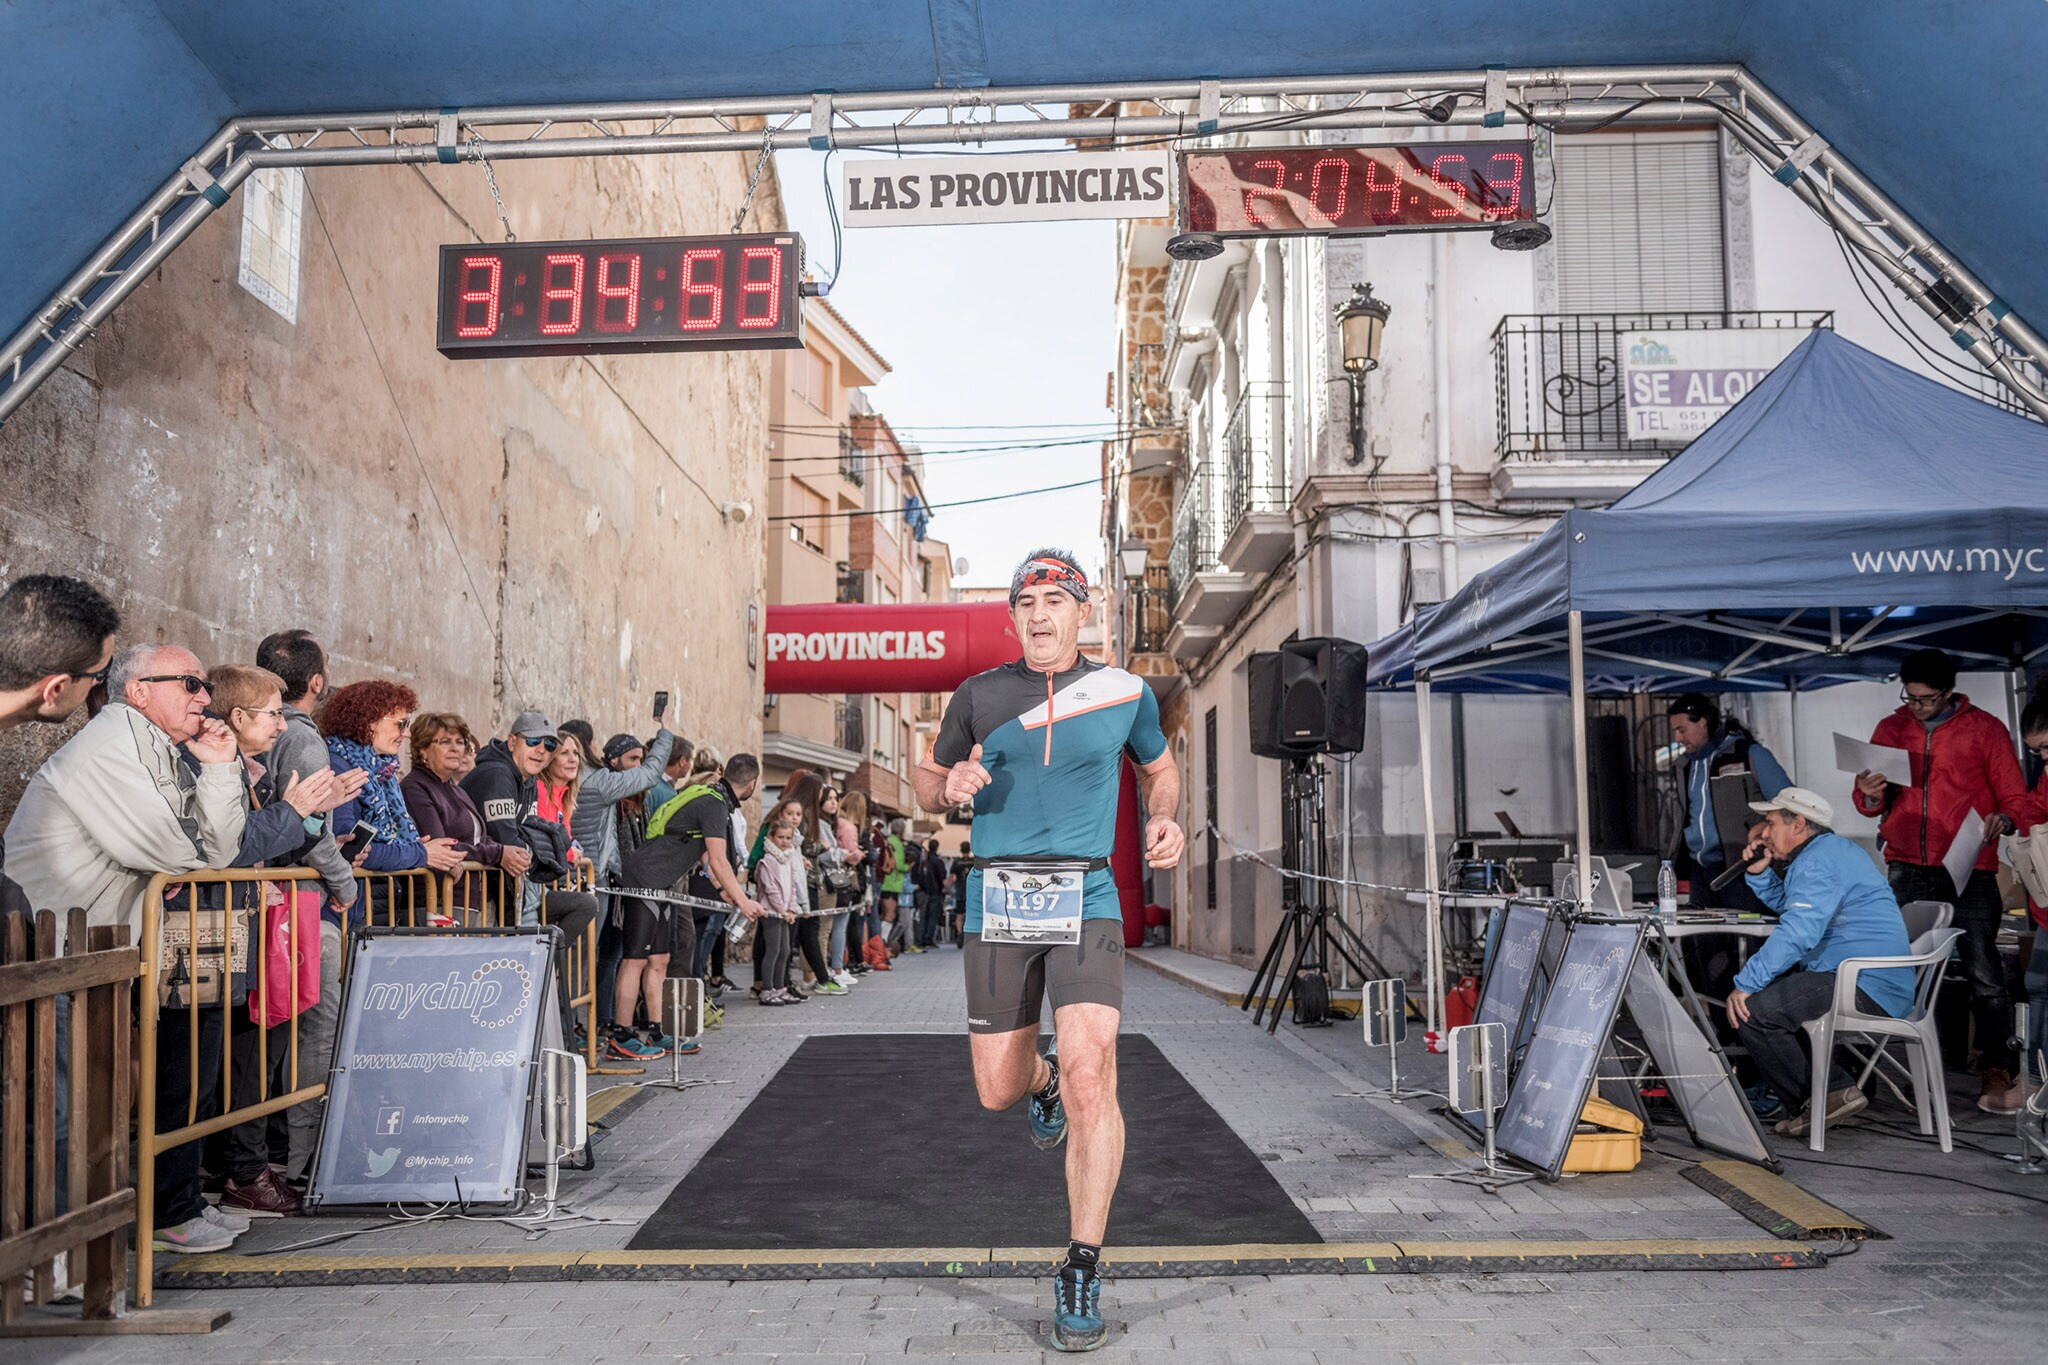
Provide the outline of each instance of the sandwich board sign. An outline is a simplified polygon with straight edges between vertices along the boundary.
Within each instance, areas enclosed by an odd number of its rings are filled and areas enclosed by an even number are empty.
[[[308,1206],[407,1203],[523,1204],[527,1120],[544,1020],[552,1018],[552,930],[435,932],[370,930],[356,936]]]
[[[1512,1082],[1500,1124],[1500,1149],[1551,1179],[1557,1178],[1591,1089],[1640,946],[1644,927],[1640,920],[1601,920],[1582,918],[1572,925],[1550,988],[1541,1005],[1533,1035]]]
[[[1504,1097],[1506,1082],[1516,1068],[1516,1055],[1527,1040],[1532,1014],[1542,999],[1546,940],[1563,934],[1551,935],[1552,914],[1544,902],[1517,898],[1507,903],[1493,922],[1495,928],[1489,943],[1489,961],[1473,1021],[1474,1025],[1500,1024],[1503,1034],[1499,1063]],[[1476,1131],[1482,1126],[1484,1116],[1475,1109],[1465,1111],[1454,1105],[1453,1110]]]

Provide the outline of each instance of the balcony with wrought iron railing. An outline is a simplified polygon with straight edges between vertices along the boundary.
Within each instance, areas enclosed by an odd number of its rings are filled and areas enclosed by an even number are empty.
[[[1168,592],[1173,602],[1178,603],[1192,585],[1197,574],[1221,571],[1222,567],[1215,554],[1217,523],[1212,467],[1206,463],[1197,467],[1182,492],[1175,509],[1172,541],[1168,558]]]
[[[849,693],[834,705],[835,741],[838,747],[865,758],[866,742],[865,737],[867,696]]]
[[[1292,530],[1285,510],[1289,492],[1286,480],[1287,389],[1279,381],[1257,381],[1246,385],[1234,404],[1222,435],[1224,474],[1222,488],[1220,561],[1230,570],[1259,574],[1271,571],[1285,555],[1291,543]]]
[[[1219,471],[1204,463],[1184,489],[1175,513],[1172,545],[1169,550],[1166,587],[1172,620],[1166,638],[1168,651],[1185,663],[1202,656],[1250,598],[1257,584],[1253,574],[1233,570],[1219,556],[1221,540]]]
[[[1149,565],[1141,581],[1127,583],[1125,596],[1126,600],[1127,654],[1132,655],[1165,653],[1172,620],[1168,565]]]
[[[838,433],[839,473],[857,486],[864,486],[867,478],[866,465],[870,452],[856,433],[842,425]]]
[[[1624,356],[1628,334],[1643,331],[1786,329],[1803,332],[1833,326],[1832,311],[1780,311],[1517,315],[1503,316],[1493,335],[1499,456],[1507,459],[1594,455],[1656,455],[1682,441],[1630,438],[1624,381]]]
[[[1697,311],[1503,316],[1493,335],[1499,465],[1493,480],[1496,493],[1506,499],[1553,498],[1607,502],[1634,487],[1690,438],[1680,436],[1648,437],[1631,431],[1625,363],[1631,336],[1639,333],[1713,330],[1778,332],[1786,335],[1788,348],[1805,332],[1833,326],[1833,312],[1821,310]]]

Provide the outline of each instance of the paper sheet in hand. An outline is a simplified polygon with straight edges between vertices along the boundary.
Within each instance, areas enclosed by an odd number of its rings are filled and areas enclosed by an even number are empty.
[[[1973,870],[1974,865],[1985,839],[1985,823],[1978,811],[1972,810],[1965,817],[1943,859],[1943,863],[1960,895]]]
[[[1873,744],[1836,732],[1834,739],[1837,766],[1840,771],[1853,774],[1863,771],[1871,771],[1884,777],[1890,782],[1903,786],[1912,786],[1909,752],[1904,749]]]

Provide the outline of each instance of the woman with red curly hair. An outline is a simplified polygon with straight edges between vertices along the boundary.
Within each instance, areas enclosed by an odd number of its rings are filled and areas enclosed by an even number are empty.
[[[360,768],[371,776],[355,799],[333,811],[337,842],[348,843],[351,831],[369,830],[370,842],[357,857],[357,865],[372,873],[400,872],[426,866],[443,873],[460,865],[462,853],[452,838],[423,839],[407,808],[398,777],[398,755],[418,700],[413,690],[401,684],[376,680],[348,684],[330,695],[318,718],[330,755],[330,766],[338,773]]]

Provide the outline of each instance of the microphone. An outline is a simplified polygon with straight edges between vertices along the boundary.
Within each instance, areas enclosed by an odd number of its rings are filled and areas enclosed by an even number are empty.
[[[1710,884],[1710,889],[1716,892],[1724,889],[1745,873],[1747,864],[1739,863],[1730,867],[1713,879]]]
[[[1717,892],[1723,890],[1746,872],[1750,859],[1745,859],[1730,866],[1710,882],[1710,889]]]

